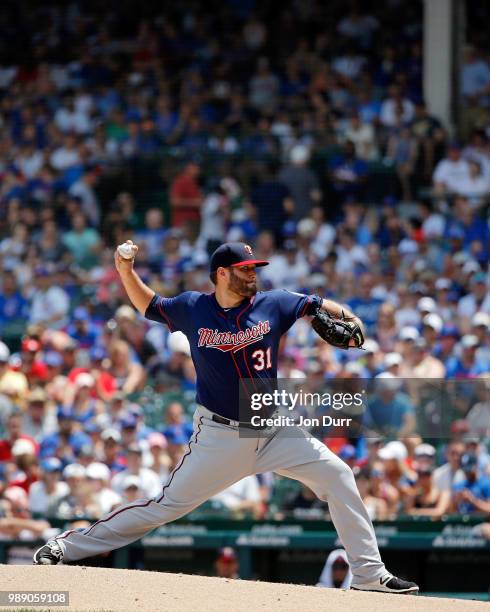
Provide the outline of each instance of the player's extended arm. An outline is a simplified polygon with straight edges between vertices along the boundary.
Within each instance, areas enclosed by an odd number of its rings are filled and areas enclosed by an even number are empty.
[[[138,246],[134,244],[129,239],[126,243],[132,245],[134,256],[130,259],[124,258],[119,254],[117,248],[114,255],[116,268],[120,276],[121,280],[130,300],[136,309],[143,315],[144,315],[151,301],[156,293],[144,283],[135,271],[133,267],[134,263],[134,259],[138,250]]]

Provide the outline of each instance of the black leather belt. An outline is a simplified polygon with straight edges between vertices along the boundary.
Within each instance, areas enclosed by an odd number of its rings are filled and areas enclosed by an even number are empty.
[[[255,426],[248,422],[234,421],[218,415],[214,414],[212,416],[212,420],[218,423],[230,426],[237,426],[234,424],[238,423],[238,427],[248,428],[254,430],[265,429],[268,427],[261,427]]]

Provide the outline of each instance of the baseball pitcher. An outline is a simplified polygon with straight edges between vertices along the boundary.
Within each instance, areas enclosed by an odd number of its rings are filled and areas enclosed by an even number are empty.
[[[214,293],[185,292],[173,298],[162,298],[143,283],[133,267],[138,247],[128,240],[115,254],[115,264],[131,302],[146,318],[166,324],[171,331],[180,330],[188,337],[197,374],[197,407],[194,417],[194,431],[186,451],[158,496],[152,499],[142,499],[118,508],[83,530],[68,531],[47,542],[34,555],[35,564],[54,565],[61,561],[74,561],[116,549],[137,540],[155,528],[183,516],[220,491],[248,475],[270,471],[298,480],[313,490],[320,499],[327,501],[333,522],[347,554],[352,573],[352,589],[396,593],[418,593],[418,586],[389,574],[381,560],[372,524],[359,494],[351,469],[322,443],[305,432],[294,438],[283,435],[280,428],[270,438],[238,436],[241,428],[251,428],[251,423],[240,421],[238,408],[241,378],[276,378],[279,340],[300,316],[313,316],[313,327],[327,342],[345,348],[363,344],[362,322],[338,304],[315,295],[306,295],[280,290],[262,292],[257,290],[256,268],[269,262],[256,259],[250,246],[242,243],[224,243],[213,253],[210,263],[210,276],[215,288]]]

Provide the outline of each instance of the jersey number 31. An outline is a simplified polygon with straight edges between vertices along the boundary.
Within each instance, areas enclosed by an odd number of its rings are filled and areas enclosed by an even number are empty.
[[[252,358],[256,361],[253,365],[255,370],[260,371],[265,369],[269,369],[272,367],[271,356],[271,349],[270,347],[265,350],[259,349],[255,350],[252,354]]]

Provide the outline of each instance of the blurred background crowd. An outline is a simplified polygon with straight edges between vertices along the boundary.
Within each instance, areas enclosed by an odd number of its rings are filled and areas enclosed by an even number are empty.
[[[164,296],[186,290],[213,291],[208,276],[208,255],[225,239],[253,243],[257,256],[272,262],[260,271],[261,287],[316,293],[346,304],[364,321],[369,336],[364,351],[338,352],[317,339],[306,321],[298,321],[282,343],[280,377],[303,379],[316,388],[334,379],[391,379],[386,392],[375,397],[369,408],[370,423],[390,425],[392,438],[330,439],[326,441],[355,470],[358,486],[374,519],[390,519],[407,514],[437,518],[449,513],[490,514],[489,405],[490,345],[489,239],[490,157],[490,50],[487,37],[488,7],[468,2],[468,36],[456,99],[461,118],[458,139],[426,107],[422,93],[422,6],[414,1],[358,2],[287,0],[278,7],[270,1],[183,2],[164,10],[123,1],[101,5],[92,2],[29,6],[5,2],[1,12],[0,123],[0,538],[44,534],[51,516],[74,521],[98,517],[124,501],[156,495],[183,452],[190,434],[195,376],[186,339],[140,317],[128,303],[113,263],[114,246],[129,238],[139,245],[137,269],[147,284]],[[306,489],[267,474],[243,480],[209,502],[201,511],[261,517],[328,516],[328,508]],[[422,402],[417,381],[464,381],[465,391],[431,413],[431,402]],[[442,407],[448,428],[435,432]]]

